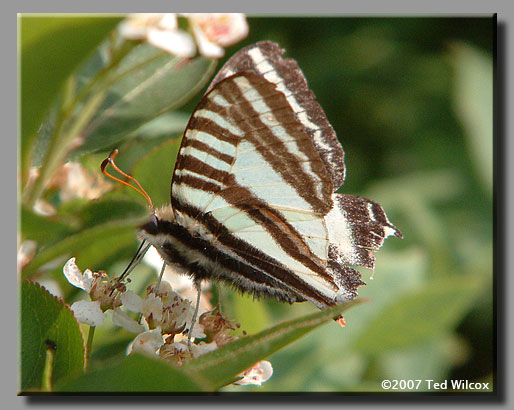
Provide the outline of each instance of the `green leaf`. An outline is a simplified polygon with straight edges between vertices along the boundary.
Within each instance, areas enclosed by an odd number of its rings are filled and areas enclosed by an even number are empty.
[[[84,364],[84,344],[79,325],[69,307],[38,284],[23,280],[21,290],[21,390],[36,389],[41,387],[42,380],[48,346],[46,340],[53,342],[56,347],[52,375],[52,382],[65,378],[82,371]]]
[[[120,219],[142,217],[148,214],[148,207],[129,199],[108,198],[107,196],[97,200],[80,200],[64,203],[62,207],[59,211],[70,215],[74,215],[79,218],[83,226],[88,228],[108,222],[114,219]]]
[[[21,166],[24,173],[30,164],[28,160],[38,128],[63,83],[92,50],[100,43],[122,18],[118,17],[56,17],[26,16],[22,15],[19,19],[20,32],[21,102],[21,134],[22,138],[21,153]]]
[[[335,318],[344,311],[364,300],[355,300],[325,310],[277,325],[252,336],[243,337],[195,360],[188,363],[182,367],[187,374],[194,375],[203,381],[203,384],[209,386],[209,390],[216,390],[223,386],[235,381],[237,375],[273,353],[296,340],[326,322]]]
[[[393,303],[382,309],[381,313],[373,321],[369,322],[366,329],[354,343],[354,349],[373,356],[389,350],[404,349],[409,346],[425,343],[429,339],[439,337],[455,327],[472,306],[474,302],[484,288],[486,277],[482,276],[460,276],[442,280],[433,280],[428,282],[419,290],[410,292],[398,297]]]
[[[51,243],[71,233],[74,229],[69,225],[63,222],[59,216],[44,217],[33,212],[23,207],[21,210],[21,216],[20,220],[21,224],[21,231],[23,240],[35,240],[40,245]]]
[[[171,186],[171,181],[176,160],[181,142],[180,140],[171,140],[155,147],[137,163],[133,170],[133,175],[146,190],[153,202],[155,208],[170,204]]]
[[[61,392],[137,392],[141,393],[166,392],[199,392],[207,390],[194,376],[188,375],[179,368],[154,359],[135,354],[132,354],[122,360],[115,360],[109,365],[105,365],[100,369],[91,371],[75,379],[64,382],[56,386],[55,390]]]
[[[105,362],[116,358],[120,359],[126,356],[127,347],[134,339],[134,334],[130,334],[130,336],[121,336],[113,337],[112,329],[106,329],[104,325],[103,328],[97,328],[95,334],[95,339],[89,364],[95,366],[101,362]],[[107,338],[104,334],[104,339],[109,341],[99,345],[98,344],[99,339],[98,335],[102,330],[107,334]]]
[[[184,131],[190,118],[190,114],[177,111],[165,113],[150,121],[141,126],[129,135],[128,138],[143,138],[147,139],[152,138],[157,138],[166,136],[168,137],[175,135],[181,135]]]
[[[203,88],[212,75],[216,64],[216,60],[199,57],[189,60],[184,59],[159,50],[147,44],[141,44],[133,49],[120,65],[118,72],[118,78],[108,90],[106,99],[96,115],[83,132],[84,144],[75,152],[82,154],[111,146],[116,144],[142,126],[167,112],[177,109],[183,105]]]
[[[91,269],[100,268],[100,267],[92,264],[117,252],[121,249],[135,243],[135,231],[138,226],[146,220],[143,218],[130,218],[123,220],[117,220],[102,224],[89,228],[67,237],[56,243],[42,250],[25,268],[22,273],[23,278],[29,277],[45,264],[57,260],[64,265],[66,258],[74,256],[78,259],[80,255],[87,254],[88,258],[80,258],[82,264]]]
[[[493,171],[493,63],[492,56],[485,53],[478,49],[464,43],[453,43],[451,49],[450,59],[455,71],[455,81],[453,93],[453,98],[457,113],[461,120],[468,140],[471,155],[482,182],[488,191],[492,193]]]
[[[231,316],[236,317],[241,326],[241,330],[245,330],[249,334],[253,334],[263,329],[269,325],[270,321],[270,315],[266,307],[266,303],[256,303],[254,297],[246,294],[234,293],[229,296],[231,300],[230,307]]]

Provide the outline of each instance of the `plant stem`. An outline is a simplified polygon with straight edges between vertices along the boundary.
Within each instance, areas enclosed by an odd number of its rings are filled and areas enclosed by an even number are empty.
[[[86,360],[85,367],[87,370],[89,363],[92,347],[94,335],[96,327],[95,326],[91,326],[89,327],[88,338],[86,348]]]

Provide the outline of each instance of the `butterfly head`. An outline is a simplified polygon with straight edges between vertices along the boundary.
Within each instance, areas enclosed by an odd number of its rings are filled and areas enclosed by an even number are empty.
[[[140,230],[146,232],[150,235],[157,235],[159,231],[159,219],[154,212],[150,217],[149,221],[144,224],[140,227]]]
[[[144,241],[155,247],[164,260],[168,260],[171,246],[169,235],[170,230],[173,230],[176,225],[175,217],[172,209],[170,205],[157,209],[151,213],[150,218],[142,225],[139,228],[138,236]]]
[[[140,226],[140,230],[141,236],[145,239],[150,239],[146,236],[155,236],[161,233],[165,230],[165,226],[175,223],[175,217],[172,209],[169,205],[157,209],[151,213],[149,220]]]

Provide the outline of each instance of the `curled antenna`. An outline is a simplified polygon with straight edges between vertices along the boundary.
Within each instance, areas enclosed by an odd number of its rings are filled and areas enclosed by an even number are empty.
[[[101,169],[102,173],[108,177],[125,185],[133,189],[142,195],[147,201],[149,205],[152,215],[154,210],[153,205],[150,197],[136,179],[119,169],[115,163],[114,159],[118,153],[118,149],[114,149],[105,160],[101,163]],[[126,178],[130,180],[135,182],[139,188],[135,187],[129,183],[118,178],[108,173],[105,169],[108,163],[118,172]]]

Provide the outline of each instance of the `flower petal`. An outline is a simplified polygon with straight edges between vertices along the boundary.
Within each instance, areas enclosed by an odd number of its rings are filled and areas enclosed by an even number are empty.
[[[122,327],[128,331],[134,333],[140,333],[145,330],[144,326],[140,324],[136,321],[131,318],[124,312],[119,309],[114,309],[112,315],[112,319],[113,323],[117,326]]]
[[[83,279],[82,277],[83,284],[83,288],[88,294],[91,290],[93,283],[95,279],[93,272],[89,269],[86,269],[83,274]]]
[[[82,323],[92,326],[99,326],[103,324],[104,314],[101,309],[99,301],[79,301],[72,304],[71,308],[77,320]]]
[[[120,299],[124,307],[130,311],[138,313],[142,312],[142,306],[143,300],[140,296],[129,290],[125,291],[127,292],[122,293]]]
[[[132,40],[138,40],[143,39],[146,37],[149,27],[156,26],[163,17],[164,13],[132,13],[124,20],[120,24],[118,28],[121,36],[127,39]]]
[[[176,295],[178,295],[177,293],[173,291],[173,289],[171,285],[168,281],[162,280],[161,281],[159,285],[158,294],[164,294],[168,295],[169,299]],[[152,293],[156,294],[155,293],[155,290],[156,284],[152,289]]]
[[[177,17],[176,13],[164,13],[161,18],[158,24],[159,28],[161,28],[165,30],[172,31],[178,30],[178,24]]]
[[[68,260],[63,268],[63,272],[67,280],[74,286],[89,292],[90,288],[90,284],[84,281],[84,276],[78,267],[75,262],[76,258],[72,256],[72,258]],[[89,284],[89,289],[87,288]]]
[[[230,28],[229,32],[225,35],[219,35],[217,38],[217,43],[224,47],[227,47],[236,43],[243,39],[248,35],[249,29],[247,21],[245,15],[241,13],[230,13],[229,16],[230,22],[229,26]]]
[[[161,298],[157,297],[153,294],[149,294],[143,301],[142,306],[142,312],[145,317],[148,318],[152,315],[153,320],[158,321],[162,321],[162,314],[163,306]]]
[[[241,13],[193,13],[188,16],[193,25],[200,27],[202,31],[210,42],[226,47],[234,44],[246,37],[249,30],[245,15]]]
[[[201,342],[198,344],[192,344],[193,353],[195,358],[215,350],[218,348],[217,344],[214,342],[209,343]]]
[[[160,348],[164,343],[164,340],[161,333],[161,330],[159,328],[152,330],[143,332],[138,335],[128,347],[127,353],[130,354],[133,352],[138,352],[150,356],[154,357],[157,355]]]
[[[144,39],[146,35],[147,28],[141,25],[134,25],[126,20],[121,22],[118,29],[121,36],[127,39],[132,40],[137,40]]]
[[[205,34],[201,27],[197,25],[193,25],[193,30],[200,54],[206,57],[215,58],[221,58],[224,54],[224,49],[215,43],[210,41]]]
[[[273,369],[269,361],[260,361],[240,375],[243,378],[233,383],[239,385],[261,385],[271,377],[273,373]]]
[[[196,53],[196,48],[192,37],[187,33],[179,30],[175,31],[169,31],[152,28],[150,28],[147,35],[147,39],[149,43],[168,52],[181,57],[193,57]]]
[[[197,43],[200,54],[213,58],[221,58],[224,54],[224,47],[233,45],[247,36],[249,30],[245,15],[240,13],[191,13],[187,15]]]

